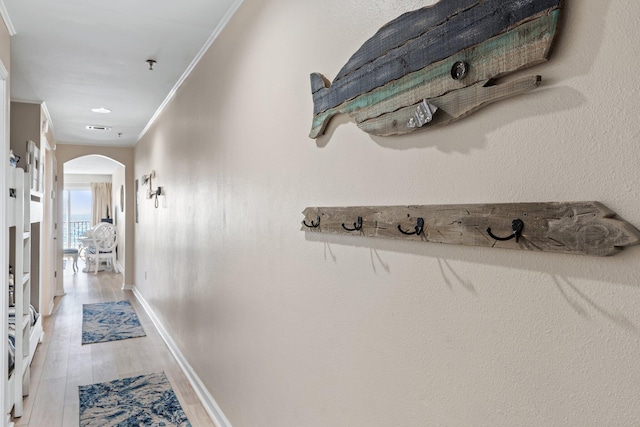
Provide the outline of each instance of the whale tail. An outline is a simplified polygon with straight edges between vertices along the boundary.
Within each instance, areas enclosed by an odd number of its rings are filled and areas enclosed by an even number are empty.
[[[315,94],[322,89],[326,89],[330,87],[331,83],[325,76],[319,73],[313,73],[310,75],[312,94],[316,95]]]
[[[325,112],[319,111],[320,107],[319,107],[321,100],[325,95],[326,91],[330,89],[331,83],[325,76],[319,73],[312,73],[310,76],[311,88],[314,106],[314,116],[312,128],[310,135],[310,138],[316,138],[323,134],[329,121],[334,114],[330,114]]]

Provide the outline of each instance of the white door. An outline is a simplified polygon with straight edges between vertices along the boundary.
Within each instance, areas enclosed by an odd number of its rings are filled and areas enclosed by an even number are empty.
[[[46,315],[51,314],[53,307],[54,297],[56,293],[57,265],[57,215],[56,192],[57,187],[56,178],[56,162],[55,153],[52,149],[43,135],[42,142],[42,146],[44,150],[44,173],[43,214],[43,224],[44,230],[42,234],[41,241],[43,264],[43,271],[41,285],[43,288],[40,293],[40,311]]]

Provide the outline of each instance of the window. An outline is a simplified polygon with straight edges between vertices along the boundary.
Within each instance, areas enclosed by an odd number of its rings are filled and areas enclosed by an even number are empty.
[[[79,236],[83,235],[91,226],[91,190],[65,190],[63,194],[64,209],[63,216],[63,239],[65,248],[79,248]]]

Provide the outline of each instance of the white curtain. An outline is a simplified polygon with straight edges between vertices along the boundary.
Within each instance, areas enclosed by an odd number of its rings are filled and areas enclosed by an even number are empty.
[[[111,218],[113,214],[112,205],[112,183],[91,183],[92,195],[92,226],[100,223],[103,218]]]

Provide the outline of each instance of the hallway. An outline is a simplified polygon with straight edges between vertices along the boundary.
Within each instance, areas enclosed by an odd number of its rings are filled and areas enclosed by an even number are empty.
[[[78,427],[79,420],[78,385],[85,385],[156,372],[165,372],[187,416],[194,427],[214,427],[180,368],[141,305],[137,301],[131,291],[120,290],[121,276],[113,273],[103,272],[96,275],[79,272],[74,275],[69,265],[64,272],[65,296],[55,298],[54,314],[44,319],[44,340],[37,348],[31,368],[30,395],[24,399],[24,416],[14,420],[16,427]],[[82,304],[113,301],[130,300],[146,333],[146,337],[81,346]]]

